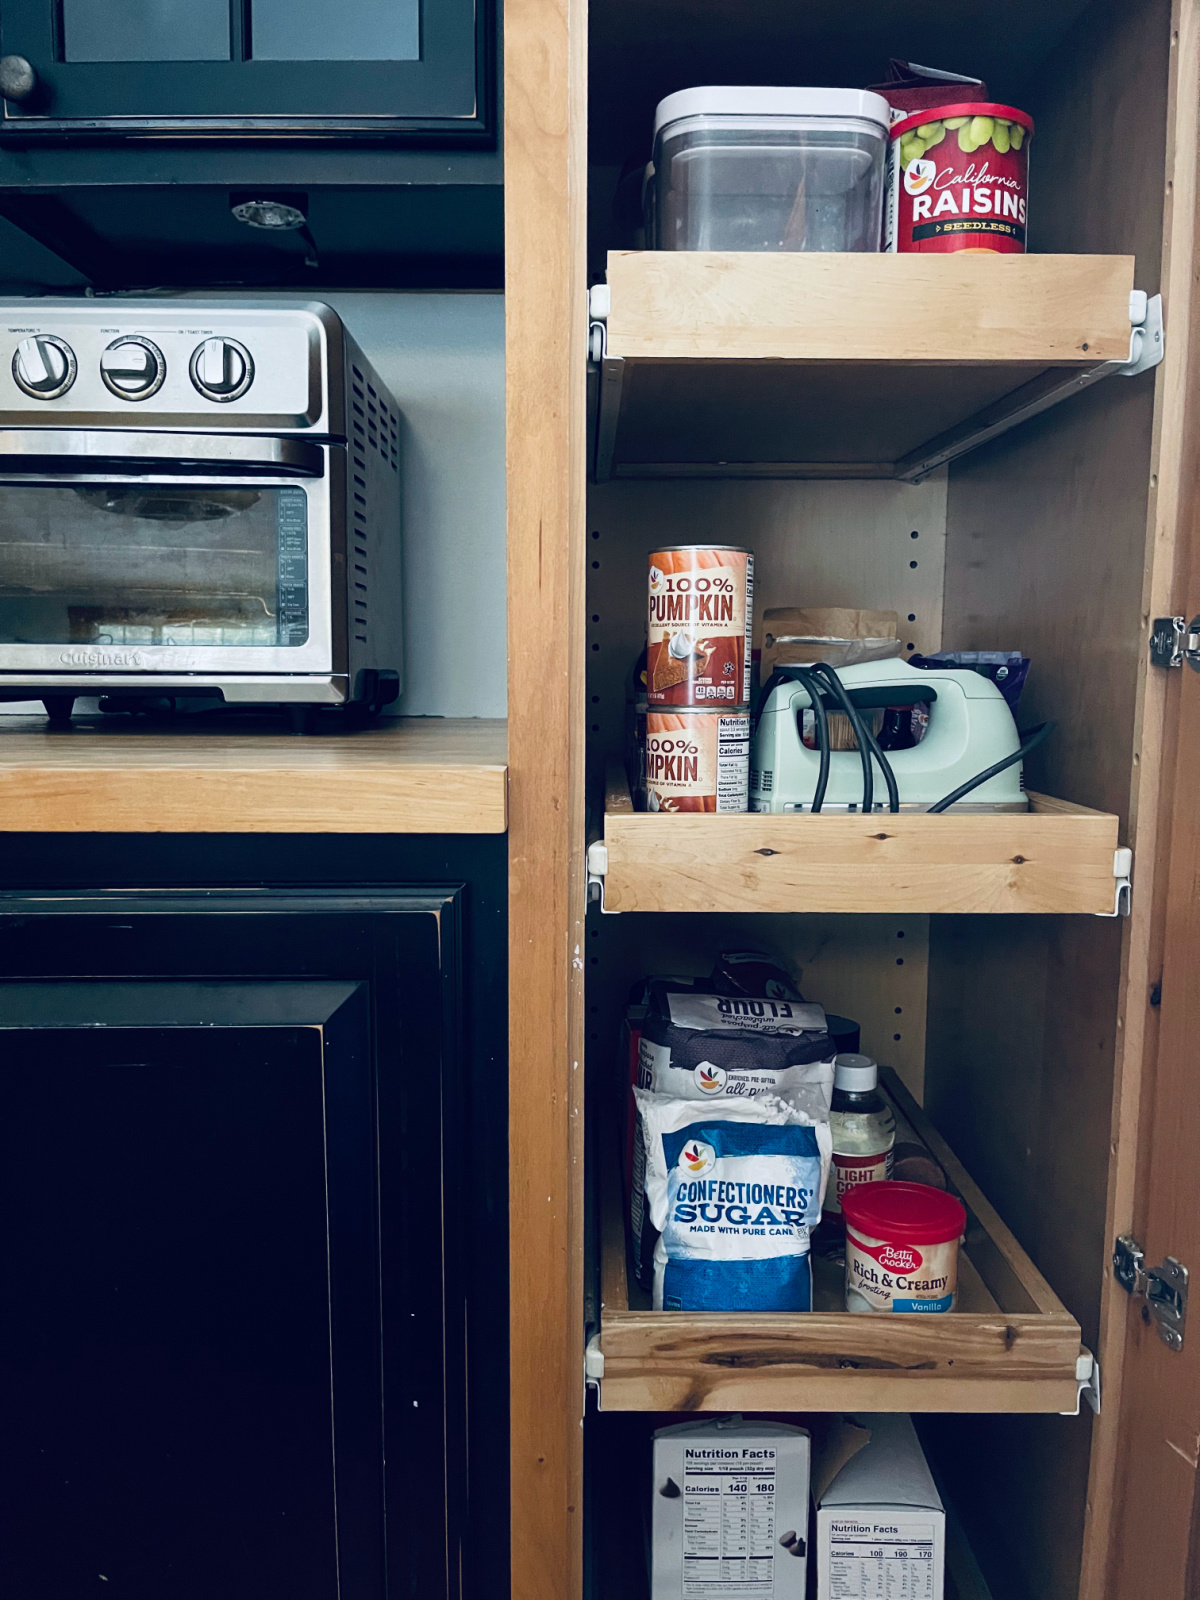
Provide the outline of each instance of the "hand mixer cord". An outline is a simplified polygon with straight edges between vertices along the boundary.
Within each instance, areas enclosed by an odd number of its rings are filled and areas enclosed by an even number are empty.
[[[830,772],[830,743],[827,712],[824,703],[820,681],[815,679],[810,668],[797,666],[792,669],[792,674],[807,692],[813,709],[816,740],[819,753],[819,771],[810,806],[810,813],[817,813],[821,811],[827,789]]]
[[[942,813],[966,795],[1017,762],[1043,743],[1056,728],[1055,721],[1047,721],[1019,734],[1021,742],[1016,751],[979,773],[928,808],[929,813]]]
[[[854,731],[862,765],[863,779],[862,811],[869,814],[873,808],[873,771],[870,752],[867,746],[861,718],[845,690],[835,670],[826,663],[818,661],[811,670],[822,682],[826,683]]]
[[[863,785],[862,810],[869,815],[873,809],[873,779],[872,756],[877,760],[883,773],[889,796],[889,812],[896,813],[900,808],[898,787],[893,770],[869,725],[869,714],[864,718],[849,696],[836,671],[826,663],[815,663],[811,670],[827,684],[853,727],[862,763],[864,776]]]

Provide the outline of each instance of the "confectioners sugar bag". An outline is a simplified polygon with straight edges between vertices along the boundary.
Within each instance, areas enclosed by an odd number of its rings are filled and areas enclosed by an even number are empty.
[[[636,1089],[645,1155],[645,1196],[650,1220],[660,1235],[654,1254],[653,1301],[655,1309],[804,1311],[811,1308],[810,1231],[817,1224],[831,1156],[830,1128],[774,1095],[718,1097],[701,1104]]]

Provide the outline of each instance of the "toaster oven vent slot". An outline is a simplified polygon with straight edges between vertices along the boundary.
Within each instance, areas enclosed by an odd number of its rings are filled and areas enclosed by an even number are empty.
[[[367,607],[369,594],[369,573],[367,524],[368,516],[367,486],[369,481],[367,432],[364,425],[365,411],[364,378],[357,368],[352,368],[356,382],[353,387],[354,396],[350,455],[353,466],[350,494],[352,547],[354,553],[352,635],[356,643],[366,645],[368,641]]]
[[[357,366],[351,365],[351,414],[349,418],[348,454],[351,465],[347,488],[351,518],[347,543],[351,570],[351,635],[356,644],[367,645],[369,636],[368,613],[373,545],[368,535],[368,522],[374,482],[371,473],[378,470],[372,458],[377,456],[395,474],[399,469],[399,417],[390,404]]]

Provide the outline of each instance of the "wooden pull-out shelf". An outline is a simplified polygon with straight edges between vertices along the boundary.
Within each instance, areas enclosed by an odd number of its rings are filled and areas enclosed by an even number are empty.
[[[388,719],[356,732],[288,735],[276,721],[238,722],[225,729],[180,716],[178,725],[78,722],[60,731],[35,718],[0,718],[0,832],[500,833],[507,825],[506,723],[502,720]]]
[[[606,354],[599,375],[594,469],[597,477],[917,477],[971,445],[1068,396],[1131,357],[1132,256],[737,253],[649,251],[609,254]]]
[[[955,1313],[876,1315],[838,1311],[841,1274],[832,1282],[816,1272],[815,1310],[807,1314],[653,1312],[645,1294],[628,1276],[620,1181],[615,1156],[606,1166],[603,1211],[600,1349],[603,1356],[600,1409],[644,1411],[815,1411],[1074,1412],[1077,1408],[1081,1329],[893,1073],[884,1068],[885,1089],[940,1165],[968,1211],[967,1243],[960,1255],[959,1302]]]
[[[634,812],[623,767],[610,764],[603,841],[606,850],[605,903],[609,911],[690,912],[1112,913],[1115,894],[1114,863],[1120,822],[1116,816],[1032,793],[1028,813],[945,813],[673,815]]]

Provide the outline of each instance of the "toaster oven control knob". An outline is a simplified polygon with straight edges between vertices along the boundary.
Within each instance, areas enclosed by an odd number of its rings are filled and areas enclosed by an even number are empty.
[[[166,374],[166,364],[162,353],[154,343],[142,336],[128,335],[117,339],[106,348],[101,357],[101,376],[107,388],[119,398],[130,401],[139,401],[149,398],[161,388]]]
[[[228,402],[238,399],[247,392],[254,378],[254,366],[249,351],[237,341],[224,337],[211,337],[198,346],[191,357],[190,373],[193,384],[201,395],[216,402]]]
[[[49,335],[37,335],[21,340],[14,354],[11,368],[15,382],[26,395],[39,400],[52,400],[66,393],[75,380],[77,369],[75,353],[62,339]]]

